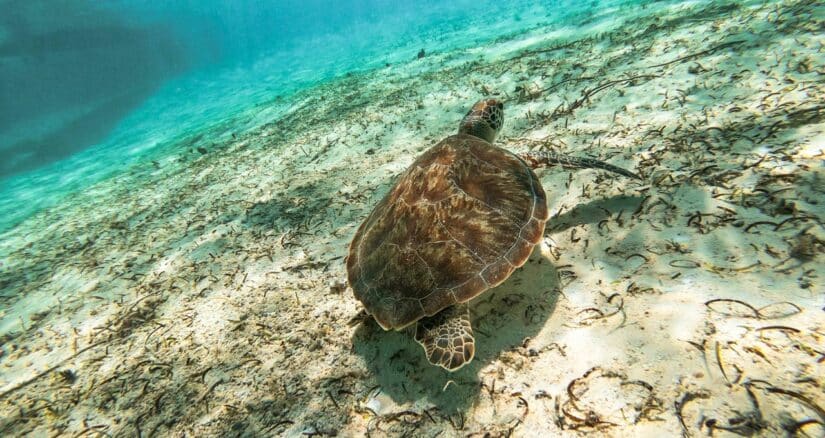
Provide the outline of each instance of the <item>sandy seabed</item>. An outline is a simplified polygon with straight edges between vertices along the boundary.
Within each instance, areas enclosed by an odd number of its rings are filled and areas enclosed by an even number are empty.
[[[814,1],[698,2],[624,10],[612,17],[584,17],[576,29],[536,28],[486,44],[344,78],[297,95],[288,114],[215,145],[208,130],[182,142],[178,150],[96,185],[6,231],[0,243],[0,435],[71,436],[719,436],[825,436],[825,196],[825,5]],[[539,170],[551,213],[543,242],[507,282],[475,299],[471,308],[478,341],[475,361],[454,374],[430,365],[408,332],[384,332],[371,321],[349,326],[360,305],[344,285],[346,248],[359,223],[416,155],[453,132],[472,101],[494,95],[506,101],[506,123],[498,144],[515,151],[544,148],[601,159],[641,173],[642,183],[595,171]]]

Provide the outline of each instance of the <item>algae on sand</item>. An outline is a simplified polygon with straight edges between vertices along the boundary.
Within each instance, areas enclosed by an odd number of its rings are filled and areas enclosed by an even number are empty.
[[[432,53],[407,65],[355,74],[299,94],[293,109],[205,154],[175,155],[161,167],[139,167],[33,217],[3,235],[0,245],[3,355],[0,359],[0,432],[9,433],[259,435],[414,435],[691,436],[718,433],[748,435],[823,434],[825,323],[822,307],[825,131],[823,59],[818,38],[824,17],[820,1],[656,3],[589,21],[581,34],[563,35],[543,27],[454,53]],[[356,227],[416,155],[453,131],[467,104],[490,92],[507,99],[507,124],[498,143],[517,151],[550,144],[566,153],[596,156],[638,171],[649,183],[627,191],[621,180],[587,171],[542,170],[551,216],[544,241],[527,264],[472,312],[486,335],[476,365],[451,375],[428,366],[409,336],[346,324],[358,311],[354,297],[328,285],[344,278],[343,257]]]

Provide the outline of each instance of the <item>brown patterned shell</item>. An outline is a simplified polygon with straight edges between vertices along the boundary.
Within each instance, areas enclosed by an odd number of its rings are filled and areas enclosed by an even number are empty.
[[[459,134],[445,139],[424,153],[404,172],[391,190],[377,205],[358,230],[350,246],[347,262],[348,279],[356,297],[384,329],[400,329],[456,303],[464,302],[501,283],[517,268],[524,264],[543,233],[547,212],[545,192],[533,171],[518,156],[474,136]]]

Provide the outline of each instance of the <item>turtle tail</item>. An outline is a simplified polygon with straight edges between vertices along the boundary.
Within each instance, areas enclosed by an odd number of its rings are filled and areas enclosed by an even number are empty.
[[[602,161],[590,158],[569,156],[547,151],[532,151],[519,155],[530,167],[535,168],[544,166],[559,165],[566,167],[580,169],[584,169],[588,168],[604,170],[635,179],[642,179],[639,175],[622,168],[610,164]]]

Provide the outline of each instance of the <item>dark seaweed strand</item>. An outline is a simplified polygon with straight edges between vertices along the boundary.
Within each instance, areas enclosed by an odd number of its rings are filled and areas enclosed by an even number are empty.
[[[622,168],[591,158],[569,156],[546,151],[532,151],[519,155],[530,167],[535,168],[544,166],[557,165],[581,169],[589,168],[605,170],[611,172],[635,179],[642,179],[639,175]]]

